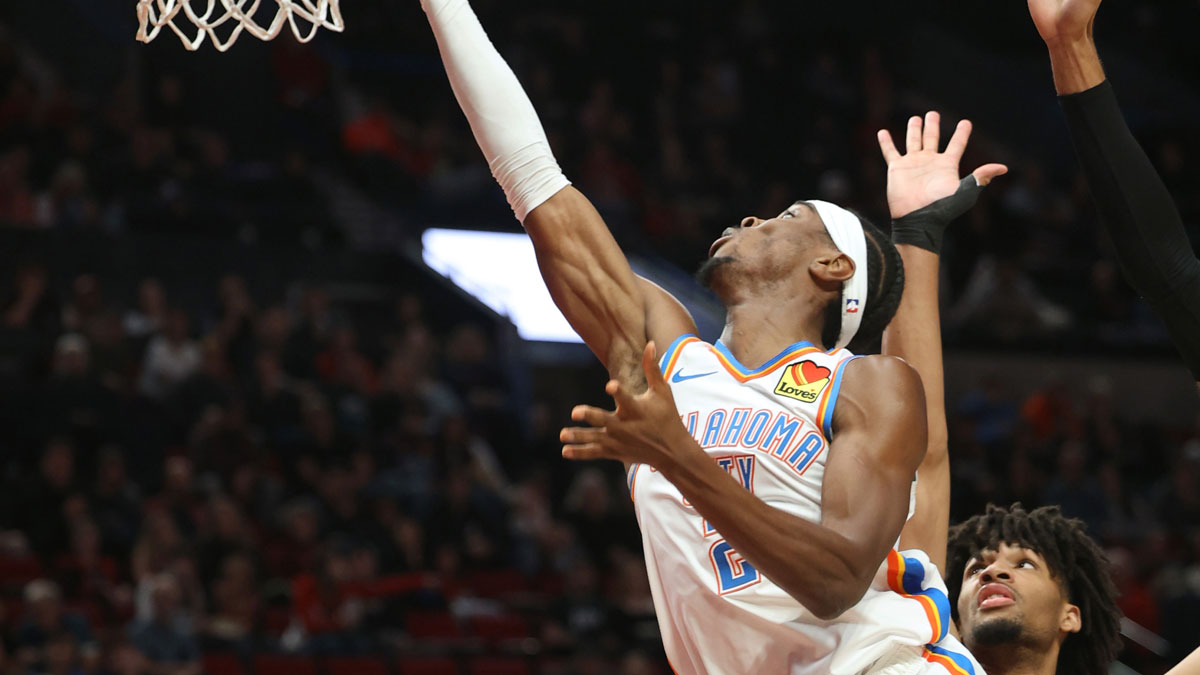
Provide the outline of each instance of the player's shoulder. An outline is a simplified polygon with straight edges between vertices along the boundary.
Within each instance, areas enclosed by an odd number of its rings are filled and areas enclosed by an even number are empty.
[[[916,369],[902,358],[885,355],[868,355],[853,358],[846,366],[843,386],[868,389],[886,393],[887,389],[883,385],[898,387],[921,387],[920,377]]]
[[[917,403],[921,404],[921,416],[923,421],[924,392],[919,373],[908,363],[899,357],[880,355],[856,357],[847,364],[843,378],[841,399],[854,401],[857,405],[847,406],[840,405],[839,408],[853,407],[863,411],[871,411],[871,417],[890,416],[907,417]]]

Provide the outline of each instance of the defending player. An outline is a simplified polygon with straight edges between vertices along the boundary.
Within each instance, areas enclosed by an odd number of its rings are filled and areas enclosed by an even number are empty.
[[[888,556],[905,520],[913,475],[926,446],[923,395],[916,373],[900,361],[884,357],[854,358],[845,348],[856,338],[877,337],[894,313],[903,282],[898,258],[887,237],[846,210],[821,202],[800,202],[776,219],[747,218],[713,244],[706,274],[729,310],[722,343],[712,346],[684,337],[696,331],[690,316],[673,297],[634,275],[596,211],[562,176],[529,101],[464,0],[422,0],[454,90],[494,174],[533,241],[544,278],[559,307],[613,376],[608,391],[624,402],[647,386],[642,371],[657,369],[652,343],[671,344],[668,362],[673,386],[705,439],[725,450],[712,462],[693,441],[684,455],[675,455],[674,442],[615,449],[598,443],[592,431],[567,432],[565,455],[575,459],[610,457],[626,461],[642,527],[651,582],[667,653],[679,673],[857,673],[892,660],[921,658],[920,645],[939,642],[948,627],[945,598],[916,557]],[[687,435],[676,422],[659,432]],[[966,656],[942,655],[972,668]],[[662,390],[666,383],[654,376],[650,386]]]
[[[1004,509],[992,507],[983,515],[973,517],[950,532],[946,577],[960,638],[991,675],[1015,673],[1104,673],[1120,647],[1119,612],[1103,553],[1085,533],[1081,522],[1063,517],[1056,508],[1043,508],[1027,514],[1020,506]],[[923,157],[898,153],[887,131],[879,132],[879,142],[888,167],[888,199],[893,221],[893,238],[903,260],[908,282],[897,313],[884,335],[884,352],[906,359],[921,375],[928,402],[929,443],[919,474],[916,511],[904,529],[900,544],[928,551],[934,560],[946,560],[950,491],[938,300],[939,258],[944,227],[973,204],[981,187],[968,176],[954,195],[925,206],[911,199],[913,181],[922,174]]]

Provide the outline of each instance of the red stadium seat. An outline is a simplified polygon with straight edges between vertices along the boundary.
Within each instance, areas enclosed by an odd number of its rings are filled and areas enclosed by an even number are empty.
[[[256,675],[318,675],[316,664],[311,658],[303,657],[269,654],[261,654],[254,657],[254,666]]]
[[[217,653],[205,653],[202,660],[204,671],[206,675],[247,675],[247,671],[240,657],[232,653],[219,652]]]
[[[389,671],[385,662],[371,658],[340,657],[342,658],[330,658],[325,660],[324,665],[326,675],[389,675]]]
[[[530,588],[530,584],[526,576],[517,570],[506,569],[476,572],[469,577],[467,584],[478,596],[489,598],[493,598],[528,592]]]
[[[402,658],[397,663],[400,675],[459,675],[459,670],[454,660],[446,658]]]
[[[531,675],[531,670],[527,661],[523,659],[513,658],[478,658],[471,661],[469,665],[469,675]]]
[[[14,591],[21,591],[25,584],[43,576],[43,570],[37,558],[31,557],[0,557],[0,584],[6,589]]]
[[[456,620],[447,612],[427,612],[412,612],[407,615],[405,621],[406,631],[413,637],[419,639],[455,639],[461,637],[462,633]]]
[[[526,622],[522,617],[514,615],[503,615],[499,616],[483,616],[475,617],[471,622],[473,633],[491,642],[505,640],[512,640],[525,638],[531,636],[530,630]]]

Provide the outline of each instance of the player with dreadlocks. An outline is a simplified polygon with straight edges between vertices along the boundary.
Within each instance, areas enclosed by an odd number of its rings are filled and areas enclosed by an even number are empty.
[[[977,515],[950,530],[946,579],[951,598],[957,597],[953,614],[965,642],[990,674],[1027,673],[1105,673],[1121,646],[1116,590],[1110,578],[1107,558],[1079,520],[1064,517],[1056,505],[1028,511],[1016,504],[1007,509],[990,504],[986,513]]]
[[[972,205],[982,187],[968,177],[953,195],[921,208],[909,198],[912,184],[922,179],[921,159],[897,152],[887,131],[880,131],[879,141],[888,165],[888,197],[893,223],[893,237],[905,265],[907,282],[899,310],[884,335],[884,353],[902,357],[920,372],[928,403],[928,448],[919,472],[915,511],[902,533],[901,546],[924,549],[945,570],[949,601],[964,644],[991,675],[1022,673],[1097,673],[1105,671],[1120,645],[1115,592],[1108,575],[1106,557],[1077,520],[1066,519],[1055,506],[1027,512],[1016,504],[1010,510],[991,506],[986,514],[973,517],[948,534],[950,493],[938,303],[938,273],[941,242],[946,225]]]
[[[893,237],[905,266],[907,283],[898,312],[884,335],[884,353],[902,357],[920,372],[928,403],[928,448],[919,472],[915,512],[902,533],[901,546],[925,549],[936,562],[944,560],[949,600],[964,644],[990,674],[1104,673],[1120,645],[1117,606],[1105,555],[1084,531],[1079,521],[1067,519],[1054,506],[1028,513],[1017,504],[1010,509],[992,507],[948,533],[950,492],[938,301],[938,275],[941,244],[945,226],[972,205],[981,189],[969,176],[954,194],[924,207],[910,198],[912,184],[923,179],[920,159],[897,152],[887,131],[880,131],[879,140],[888,168],[888,199],[893,221]]]

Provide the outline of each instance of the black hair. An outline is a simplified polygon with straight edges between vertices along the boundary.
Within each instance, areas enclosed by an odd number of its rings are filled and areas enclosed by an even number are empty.
[[[850,350],[857,353],[868,350],[879,338],[895,314],[900,302],[905,282],[904,266],[898,251],[889,236],[867,219],[856,212],[851,211],[859,220],[862,226],[866,242],[868,293],[865,304],[866,308],[858,330],[848,346]],[[826,308],[821,339],[826,349],[832,349],[836,343],[842,327],[842,299],[840,293]]]
[[[1081,630],[1066,637],[1059,652],[1057,667],[1059,673],[1105,673],[1122,646],[1119,625],[1121,612],[1116,603],[1117,592],[1110,576],[1107,556],[1088,534],[1082,521],[1065,517],[1058,506],[1046,506],[1027,512],[1018,501],[1008,508],[989,505],[985,513],[973,517],[951,529],[948,541],[946,578],[953,618],[958,621],[957,599],[961,591],[965,565],[984,550],[996,550],[1002,542],[1036,551],[1046,562],[1052,576],[1066,592],[1068,602],[1080,609]]]

